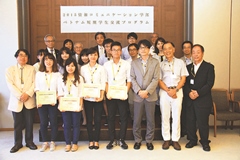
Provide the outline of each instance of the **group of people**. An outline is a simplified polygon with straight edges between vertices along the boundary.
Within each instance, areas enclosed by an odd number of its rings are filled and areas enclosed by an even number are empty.
[[[44,41],[47,47],[38,51],[37,57],[39,62],[32,66],[27,64],[30,54],[26,49],[20,49],[14,54],[17,60],[17,64],[6,69],[6,79],[10,94],[8,109],[12,111],[14,122],[14,145],[10,151],[12,153],[16,152],[23,147],[22,142],[22,131],[25,127],[25,138],[26,146],[33,150],[38,148],[33,142],[33,122],[34,108],[37,107],[40,119],[40,130],[43,143],[39,151],[43,152],[47,150],[54,151],[56,146],[55,142],[57,137],[58,129],[57,115],[60,110],[63,120],[64,134],[66,145],[64,150],[74,152],[78,150],[78,142],[80,131],[80,122],[83,115],[83,124],[86,124],[87,128],[89,143],[89,149],[99,149],[99,140],[101,128],[101,118],[104,110],[107,118],[105,123],[108,127],[110,141],[105,148],[110,149],[117,145],[124,149],[128,149],[125,139],[127,127],[129,110],[133,123],[134,149],[139,150],[143,141],[141,129],[141,121],[146,119],[146,133],[145,137],[146,145],[148,150],[154,150],[153,142],[155,129],[155,110],[156,106],[160,106],[162,134],[164,142],[162,146],[164,150],[168,149],[172,145],[175,150],[181,150],[181,146],[178,142],[181,135],[181,130],[185,132],[189,141],[185,147],[191,148],[197,145],[198,138],[196,134],[198,128],[199,130],[201,143],[204,151],[210,151],[209,140],[209,128],[208,121],[212,106],[211,88],[213,87],[215,77],[213,65],[203,60],[204,50],[203,46],[197,44],[193,45],[191,41],[184,41],[182,45],[184,55],[180,60],[174,56],[175,50],[175,45],[154,33],[151,35],[151,42],[146,39],[142,39],[137,43],[138,37],[136,33],[132,32],[128,34],[127,38],[129,45],[123,48],[120,42],[107,38],[103,32],[97,32],[95,35],[97,46],[88,49],[84,49],[82,43],[78,42],[74,43],[69,39],[65,40],[62,48],[58,50],[54,48],[55,37],[49,34],[44,37]],[[36,104],[35,94],[45,93],[55,95],[56,98],[49,104],[44,104],[38,99]],[[62,100],[69,97],[77,99],[78,106],[71,110],[61,107]],[[82,96],[85,84],[98,86],[98,96],[88,95]],[[115,135],[115,118],[118,110],[119,116],[120,131],[117,141]],[[114,87],[121,91],[118,96],[114,95]],[[48,143],[48,131],[49,121],[51,130],[50,139]]]

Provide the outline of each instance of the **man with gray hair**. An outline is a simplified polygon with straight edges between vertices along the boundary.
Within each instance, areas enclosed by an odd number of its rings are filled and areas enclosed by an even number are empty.
[[[57,57],[59,52],[60,51],[54,48],[55,44],[55,37],[53,35],[49,34],[48,34],[44,37],[44,41],[47,47],[45,50],[47,54],[48,53],[53,54],[56,59],[57,59]]]

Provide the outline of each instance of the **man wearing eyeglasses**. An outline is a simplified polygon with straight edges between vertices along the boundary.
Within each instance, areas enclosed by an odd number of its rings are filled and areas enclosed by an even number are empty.
[[[208,140],[209,136],[209,116],[211,112],[213,105],[211,93],[211,90],[214,84],[215,77],[214,66],[211,64],[203,60],[204,51],[204,47],[198,44],[195,44],[192,49],[192,56],[193,62],[187,66],[188,72],[190,73],[186,80],[186,83],[184,87],[184,96],[186,100],[187,120],[187,124],[188,138],[190,141],[186,144],[185,148],[191,148],[197,145],[198,138],[196,134],[198,127],[200,136],[200,142],[202,146],[204,151],[210,151],[211,149],[209,145],[210,141]]]
[[[60,51],[54,48],[55,44],[55,37],[53,35],[49,34],[48,34],[44,37],[44,41],[47,47],[45,51],[47,52],[45,53],[48,53],[53,54],[56,59],[57,59],[57,57],[59,52]]]
[[[188,75],[188,71],[187,71],[185,63],[180,59],[174,58],[175,49],[175,45],[171,42],[165,42],[163,45],[163,51],[166,58],[161,64],[160,67],[161,71],[160,72],[160,77],[159,81],[160,89],[159,96],[160,94],[160,107],[162,119],[162,134],[164,141],[163,146],[162,144],[162,149],[166,150],[168,149],[171,144],[175,150],[181,150],[181,147],[178,142],[180,138],[180,118],[182,105],[182,101],[183,95],[182,88]],[[170,118],[172,118],[172,126],[170,123]]]

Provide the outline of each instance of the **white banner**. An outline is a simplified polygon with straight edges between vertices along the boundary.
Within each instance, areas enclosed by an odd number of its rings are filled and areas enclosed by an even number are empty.
[[[104,32],[121,33],[119,32],[126,33],[132,32],[141,33],[154,33],[154,10],[153,6],[61,6],[60,11],[61,23],[61,33],[88,33]]]

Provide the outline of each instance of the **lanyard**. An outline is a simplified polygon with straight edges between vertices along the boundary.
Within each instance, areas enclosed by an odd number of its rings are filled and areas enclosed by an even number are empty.
[[[114,65],[113,67],[114,62],[112,62],[112,66],[113,78],[114,82],[116,79],[116,77],[120,70],[121,66],[121,61],[120,59],[120,64],[119,64],[116,74],[114,71]]]
[[[52,77],[52,73],[50,73],[50,77],[48,81],[48,76],[45,72],[45,78],[48,89],[49,91],[50,89],[50,85]]]
[[[93,83],[93,76],[96,71],[97,71],[98,65],[99,64],[96,64],[94,69],[91,68],[89,64],[88,66],[91,76],[91,83]]]
[[[67,80],[67,86],[69,96],[71,92],[71,87],[73,83],[73,80]]]

